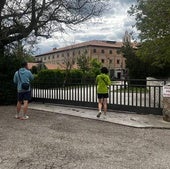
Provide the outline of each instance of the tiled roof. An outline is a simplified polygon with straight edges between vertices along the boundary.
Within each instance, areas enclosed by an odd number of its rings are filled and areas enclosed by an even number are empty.
[[[34,66],[37,66],[38,64],[39,63],[35,63],[29,62],[28,65],[28,69],[30,69]]]
[[[58,66],[56,64],[44,63],[47,68],[47,69],[51,70],[58,69]]]
[[[36,56],[40,56],[54,53],[63,51],[67,50],[76,49],[74,48],[79,48],[87,46],[94,46],[105,47],[118,48],[122,47],[123,43],[122,42],[110,41],[109,41],[94,40],[90,41],[89,41],[76,44],[61,48],[55,49],[50,52],[39,55]]]
[[[55,65],[57,64],[44,63],[47,68],[47,69],[52,70],[60,68],[60,66]],[[29,62],[28,65],[28,69],[32,69],[33,66],[38,66],[39,63],[33,63]]]

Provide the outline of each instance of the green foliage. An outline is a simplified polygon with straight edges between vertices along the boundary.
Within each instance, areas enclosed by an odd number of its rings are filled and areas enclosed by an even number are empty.
[[[31,71],[33,74],[37,74],[38,73],[37,66],[33,66],[31,69]]]
[[[168,50],[166,45],[170,45],[166,43],[168,42],[163,43],[165,44],[159,44],[164,42],[163,41],[159,41],[159,39],[158,39],[154,41],[147,41],[144,43],[142,45],[137,52],[137,54],[143,61],[147,63],[148,67],[149,76],[162,77],[169,77],[170,75],[170,48],[168,48]],[[151,49],[152,47],[152,51]]]
[[[77,64],[79,67],[79,69],[83,71],[83,73],[89,70],[90,66],[90,59],[87,55],[87,52],[85,52],[77,58]]]
[[[68,83],[71,84],[80,84],[81,83],[82,75],[83,77],[83,72],[80,70],[71,70]]]
[[[96,75],[100,74],[100,70],[102,66],[102,63],[97,61],[97,59],[92,59],[90,63],[90,73],[93,74],[95,75],[93,76],[98,76]]]
[[[82,79],[82,83],[87,84],[94,84],[95,83],[96,75],[96,74],[91,72],[91,71],[87,72],[86,72]]]
[[[132,48],[133,47],[129,44],[131,43],[125,43],[123,47],[122,46],[121,51],[126,59],[126,68],[128,68],[129,76],[130,79],[145,79],[148,74],[148,68],[145,62],[139,58],[136,54],[136,50]]]
[[[16,103],[16,98],[17,94],[16,87],[13,82],[13,78],[15,71],[17,71],[20,67],[21,63],[23,60],[23,58],[17,57],[15,55],[7,54],[5,55],[1,55],[0,58],[0,104],[12,104]]]
[[[92,59],[91,61],[89,57],[88,57],[86,52],[82,54],[77,60],[77,65],[78,63],[80,70],[84,73],[82,74],[82,78],[81,82],[84,83],[94,83],[95,79],[95,77],[99,74],[100,74],[101,65],[102,65],[101,63],[96,60],[98,59]]]
[[[129,12],[130,14],[135,16],[136,20],[136,27],[140,32],[139,38],[141,39],[142,44],[138,51],[137,55],[141,57],[145,62],[147,62],[151,69],[150,73],[157,76],[170,76],[170,71],[168,71],[170,68],[170,46],[169,48],[170,40],[170,5],[169,0],[153,0],[146,0],[148,1],[142,0],[138,0],[138,4],[134,6],[132,6]]]
[[[39,85],[36,87],[41,88],[50,88],[61,87],[63,85],[64,77],[64,73],[62,71],[58,70],[43,70],[39,72],[35,78],[33,84],[34,86]]]
[[[14,56],[16,55],[9,54],[8,55],[4,55],[0,56],[0,80],[2,76],[3,77],[6,77],[5,80],[9,80],[9,78],[12,78],[15,72],[15,71],[19,69],[21,64],[24,59],[20,57]]]

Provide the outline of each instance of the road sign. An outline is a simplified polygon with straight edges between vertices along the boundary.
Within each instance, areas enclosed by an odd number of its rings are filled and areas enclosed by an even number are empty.
[[[165,85],[164,87],[163,85],[163,97],[170,97],[170,86]]]

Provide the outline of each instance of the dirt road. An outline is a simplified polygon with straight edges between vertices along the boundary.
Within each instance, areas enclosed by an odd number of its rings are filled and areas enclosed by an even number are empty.
[[[15,106],[0,106],[0,169],[170,169],[170,130],[162,129],[138,129],[114,124],[95,120],[91,120],[77,117],[33,110],[29,110],[30,119],[24,121],[15,119],[13,118],[15,110]]]

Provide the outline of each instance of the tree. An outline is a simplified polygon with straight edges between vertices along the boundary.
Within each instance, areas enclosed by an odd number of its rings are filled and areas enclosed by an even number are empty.
[[[77,64],[80,70],[82,70],[83,73],[87,72],[89,70],[90,66],[90,59],[88,55],[87,56],[87,51],[85,51],[85,52],[81,54],[81,55],[77,57]]]
[[[64,85],[68,82],[69,78],[69,75],[71,71],[71,68],[72,70],[74,63],[75,65],[75,61],[76,59],[74,55],[70,56],[69,53],[68,54],[64,56],[64,61],[63,59],[65,70],[65,77],[63,86],[66,86]]]
[[[100,74],[100,70],[102,66],[102,63],[97,61],[97,59],[92,59],[90,63],[90,72],[94,74],[94,76],[98,76],[96,75]]]
[[[162,72],[164,76],[165,75],[169,72],[168,69],[170,69],[170,50],[169,46],[170,42],[170,1],[168,0],[138,0],[138,1],[137,5],[131,7],[129,11],[130,15],[134,15],[136,19],[136,25],[135,23],[136,28],[140,31],[139,35],[140,41],[141,39],[142,44],[137,53],[137,55],[141,57],[144,61],[149,63],[152,66],[157,69],[157,72]]]
[[[17,41],[19,42],[16,42],[12,44],[8,45],[5,51],[5,52],[8,56],[8,54],[13,54],[14,56],[23,58],[25,61],[30,62],[34,62],[35,60],[35,59],[32,55],[32,51],[27,51],[29,50],[24,49],[24,47],[21,41]]]
[[[130,42],[126,42],[120,50],[123,54],[126,59],[126,67],[128,70],[128,75],[130,79],[145,79],[148,74],[148,67],[147,67],[145,62],[142,60],[141,59],[141,58],[136,55],[137,50],[132,47]]]
[[[60,31],[64,31],[65,26],[71,27],[76,24],[83,22],[95,16],[99,16],[106,8],[106,3],[102,0],[43,0],[1,0],[0,3],[0,48],[1,52],[4,52],[4,47],[9,44],[13,42],[21,40],[30,36],[40,37],[44,37],[49,38],[53,32]]]

